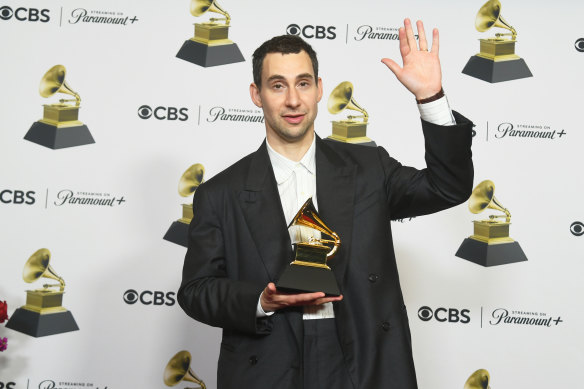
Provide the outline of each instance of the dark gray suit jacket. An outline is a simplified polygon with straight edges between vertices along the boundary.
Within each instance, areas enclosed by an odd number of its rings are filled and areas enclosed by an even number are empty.
[[[400,287],[391,234],[390,220],[432,213],[464,202],[472,191],[473,171],[471,156],[471,122],[455,113],[457,125],[445,127],[422,121],[425,139],[427,169],[420,170],[403,166],[389,156],[383,148],[364,147],[316,139],[317,194],[319,213],[328,226],[340,236],[342,243],[336,256],[328,263],[335,275],[344,298],[334,305],[338,333],[348,371],[355,388],[417,388],[407,314]],[[269,282],[274,282],[292,259],[291,245],[273,171],[264,141],[257,151],[247,156],[200,186],[194,195],[194,217],[189,229],[189,247],[185,259],[182,282],[178,294],[178,302],[188,315],[201,322],[224,329],[218,365],[218,388],[284,388],[302,389],[302,359],[303,341],[302,308],[292,308],[279,311],[267,318],[255,319],[258,296]]]

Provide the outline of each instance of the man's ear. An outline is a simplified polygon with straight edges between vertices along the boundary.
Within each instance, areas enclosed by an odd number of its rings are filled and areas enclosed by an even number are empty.
[[[318,97],[317,102],[320,102],[321,99],[323,94],[323,85],[321,77],[318,77],[317,88],[318,86]]]
[[[251,83],[250,86],[250,95],[253,102],[256,106],[262,108],[262,103],[259,89],[255,83]]]

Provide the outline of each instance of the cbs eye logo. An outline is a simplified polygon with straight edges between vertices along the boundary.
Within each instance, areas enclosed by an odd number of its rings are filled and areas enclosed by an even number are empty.
[[[140,118],[145,120],[153,117],[159,120],[175,120],[184,121],[188,120],[188,108],[165,107],[163,106],[152,108],[148,105],[143,105],[138,108],[137,114]]]
[[[139,302],[144,305],[152,305],[159,306],[164,305],[168,306],[172,306],[176,303],[175,296],[175,292],[169,292],[165,293],[161,291],[153,291],[147,290],[140,292],[133,289],[128,289],[130,290],[125,291],[123,297],[124,302],[130,305],[135,304]]]
[[[45,9],[40,10],[35,8],[29,8],[19,7],[14,10],[7,6],[2,6],[0,9],[0,20],[8,20],[13,17],[20,21],[27,21],[34,22],[39,21],[45,23],[50,20],[49,12],[51,10]]]
[[[433,311],[430,307],[426,306],[422,306],[418,311],[418,316],[420,320],[425,321],[429,321],[433,319],[440,322],[459,323],[466,324],[470,322],[469,309],[464,309],[460,310],[453,308],[444,308],[440,307]]]
[[[285,31],[289,35],[294,35],[301,36],[305,38],[326,39],[332,40],[336,38],[336,32],[335,34],[336,26],[330,26],[327,27],[323,26],[316,26],[310,25],[300,26],[297,24],[290,24]]]
[[[577,221],[575,222],[573,222],[570,227],[570,232],[575,236],[580,236],[584,235],[584,223]]]
[[[576,50],[580,52],[584,52],[584,38],[580,38],[576,40],[574,44]]]

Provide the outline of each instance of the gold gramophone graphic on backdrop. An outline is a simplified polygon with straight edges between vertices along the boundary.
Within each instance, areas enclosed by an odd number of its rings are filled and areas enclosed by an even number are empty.
[[[327,235],[333,239],[323,239],[310,236],[307,241],[294,242],[295,260],[288,265],[276,284],[277,288],[284,291],[296,293],[317,292],[323,292],[328,296],[339,296],[340,292],[334,275],[327,263],[336,253],[341,243],[340,237],[323,222],[315,208],[311,198],[309,198],[294,217],[288,227],[302,229],[307,228],[315,232]]]
[[[195,36],[185,41],[176,56],[181,59],[205,67],[209,67],[239,62],[243,62],[244,58],[236,43],[228,39],[228,33],[231,17],[215,0],[191,0],[190,7],[190,12],[193,16],[198,17],[208,12],[217,13],[225,17],[219,18],[210,18],[209,22],[201,23],[195,23]],[[224,23],[217,23],[220,21],[224,21]]]
[[[187,247],[188,245],[188,227],[193,217],[193,206],[191,202],[190,204],[182,204],[182,217],[176,221],[172,223],[163,238],[164,239],[182,246]],[[185,197],[192,196],[198,187],[203,181],[205,170],[204,166],[198,163],[191,166],[184,172],[179,181],[178,188],[178,192],[180,196]]]
[[[516,30],[504,20],[501,14],[501,4],[499,0],[488,0],[480,9],[476,17],[475,24],[476,29],[480,32],[484,32],[494,27],[504,28],[510,31],[510,33],[496,33],[495,37],[486,39],[480,39],[480,53],[471,57],[462,71],[465,74],[492,83],[500,82],[529,77],[533,77],[524,60],[515,54]],[[510,35],[510,38],[503,38]]]
[[[39,337],[74,331],[79,329],[70,311],[62,307],[62,302],[65,285],[64,281],[53,269],[49,264],[51,255],[49,249],[43,248],[38,250],[29,258],[24,267],[23,278],[25,282],[31,283],[41,278],[50,278],[60,283],[51,285],[45,284],[42,289],[28,290],[26,304],[15,311],[6,325],[6,327],[35,337]]]
[[[365,109],[359,106],[355,100],[353,94],[353,85],[350,81],[345,81],[336,86],[330,95],[327,105],[328,111],[332,114],[338,114],[346,109],[360,112],[362,115],[353,116],[349,115],[346,120],[333,121],[332,130],[332,135],[327,138],[341,142],[358,144],[372,146],[376,146],[375,142],[366,136],[367,125],[369,116]],[[360,118],[362,120],[354,120]]]
[[[206,389],[206,385],[193,371],[190,366],[192,359],[191,354],[187,351],[180,351],[171,358],[164,369],[163,378],[165,384],[170,387],[174,386],[183,381],[197,383],[201,389]]]
[[[47,98],[57,93],[69,94],[75,97],[74,99],[60,99],[59,103],[47,104],[43,105],[44,109],[43,118],[33,124],[25,136],[24,139],[52,149],[58,149],[94,143],[95,142],[87,126],[78,120],[81,97],[65,82],[66,68],[62,65],[55,65],[45,73],[40,83],[39,92],[42,97]]]
[[[504,213],[504,215],[490,215],[488,220],[473,221],[474,225],[474,234],[464,240],[455,255],[462,258],[486,267],[525,261],[528,261],[518,242],[509,237],[509,230],[511,215],[509,211],[503,207],[494,195],[495,190],[495,186],[493,182],[489,180],[485,180],[475,187],[469,199],[469,209],[472,213],[477,214],[482,212],[487,208],[499,211]],[[497,219],[505,217],[504,221]]]
[[[484,369],[479,369],[474,372],[466,381],[463,389],[490,389],[489,382],[490,384],[490,375],[488,371]]]

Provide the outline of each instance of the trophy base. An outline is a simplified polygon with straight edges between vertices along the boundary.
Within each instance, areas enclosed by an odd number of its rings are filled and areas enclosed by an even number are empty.
[[[461,258],[485,267],[489,267],[525,261],[528,261],[525,255],[518,242],[514,241],[505,243],[490,244],[469,238],[465,238],[455,255]]]
[[[47,336],[79,330],[79,329],[70,311],[65,311],[47,314],[42,314],[21,308],[17,308],[7,323],[6,327],[25,334],[35,337],[40,337]]]
[[[185,41],[176,56],[176,57],[203,67],[209,67],[246,61],[243,56],[236,43],[210,46],[190,39]]]
[[[54,150],[59,149],[95,143],[95,142],[87,126],[83,124],[69,127],[59,127],[56,125],[49,124],[39,121],[34,123],[26,134],[24,139]]]
[[[282,274],[276,284],[277,289],[285,292],[296,293],[301,293],[324,292],[326,296],[339,296],[340,292],[334,274],[331,270],[316,267],[290,264]]]
[[[477,55],[471,57],[462,71],[462,73],[466,74],[472,77],[477,78],[490,83],[495,83],[530,77],[533,76],[531,72],[522,58],[500,61],[485,58]]]
[[[340,138],[338,138],[333,135],[327,137],[327,139],[338,142],[354,144],[364,146],[377,147],[376,142],[370,139],[371,138],[363,137],[366,139],[360,139],[354,140],[356,139],[347,140]]]
[[[171,225],[164,236],[163,239],[176,244],[180,245],[184,247],[188,247],[188,229],[189,225],[178,221],[174,221]]]

